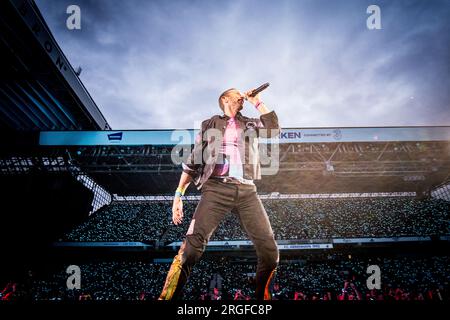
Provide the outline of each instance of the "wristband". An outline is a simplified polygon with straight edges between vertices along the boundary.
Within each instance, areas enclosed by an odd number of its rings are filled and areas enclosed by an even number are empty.
[[[186,188],[183,188],[179,187],[176,189],[175,196],[176,197],[182,197],[184,195]]]
[[[256,109],[258,109],[261,104],[263,104],[262,100],[261,102],[260,100],[255,106]]]

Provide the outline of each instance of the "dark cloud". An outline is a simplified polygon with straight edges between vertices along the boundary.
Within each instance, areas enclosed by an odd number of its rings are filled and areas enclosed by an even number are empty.
[[[81,78],[100,108],[114,128],[189,128],[203,119],[219,111],[216,100],[219,93],[230,87],[247,89],[266,81],[272,82],[271,88],[264,93],[264,100],[278,111],[282,125],[286,127],[416,125],[450,125],[449,81],[450,41],[449,23],[450,1],[376,1],[381,8],[382,30],[370,30],[366,28],[367,8],[373,1],[255,1],[108,1],[104,0],[78,1],[38,1],[37,3],[57,40],[73,65],[83,67]],[[66,9],[69,4],[78,4],[82,12],[82,31],[71,31],[66,28]],[[252,108],[247,108],[249,115],[258,116]]]

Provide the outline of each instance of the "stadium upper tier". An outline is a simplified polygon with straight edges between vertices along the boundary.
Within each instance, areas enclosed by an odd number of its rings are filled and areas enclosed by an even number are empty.
[[[258,191],[262,194],[277,192],[282,193],[335,193],[358,192],[414,192],[419,196],[426,196],[437,187],[448,182],[450,169],[450,127],[408,127],[404,128],[326,128],[284,129],[276,145],[262,140],[260,146],[261,159],[267,160],[262,167],[262,180],[257,181]],[[3,172],[14,173],[26,172],[31,167],[39,167],[41,171],[78,171],[87,174],[110,193],[120,195],[161,195],[172,194],[177,185],[181,171],[181,164],[189,155],[193,147],[191,139],[194,135],[195,130],[156,130],[152,131],[140,131],[42,132],[39,137],[40,144],[28,149],[18,148],[16,144],[1,150],[4,155],[0,160]],[[185,132],[185,140],[177,139],[171,141],[171,137],[178,136],[181,132]],[[192,185],[187,194],[199,193]]]

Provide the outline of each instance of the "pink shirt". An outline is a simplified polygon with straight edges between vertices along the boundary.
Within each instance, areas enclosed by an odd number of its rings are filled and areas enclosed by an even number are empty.
[[[239,149],[242,142],[240,136],[242,134],[242,130],[240,129],[238,124],[234,117],[227,120],[227,126],[225,130],[222,145],[219,152],[223,155],[223,164],[216,164],[215,168],[211,176],[227,176],[238,177],[242,178],[243,174],[243,169],[241,155]]]

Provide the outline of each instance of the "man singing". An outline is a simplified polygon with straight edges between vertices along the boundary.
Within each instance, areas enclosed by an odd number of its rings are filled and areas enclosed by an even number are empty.
[[[258,137],[270,138],[279,135],[280,129],[276,113],[268,108],[260,99],[260,94],[253,95],[253,89],[243,95],[237,89],[231,88],[222,93],[219,98],[219,106],[224,113],[203,121],[192,152],[183,165],[183,172],[174,198],[172,211],[174,224],[181,224],[183,217],[182,195],[192,180],[201,192],[201,198],[195,211],[185,238],[171,266],[159,300],[169,300],[179,298],[194,265],[201,257],[211,236],[225,215],[230,212],[237,213],[242,225],[255,247],[258,260],[256,276],[256,300],[271,300],[271,284],[279,259],[279,253],[267,214],[258,196],[254,180],[261,179],[261,172],[258,147]],[[259,119],[245,117],[240,112],[243,108],[244,100],[249,101],[261,114]]]

